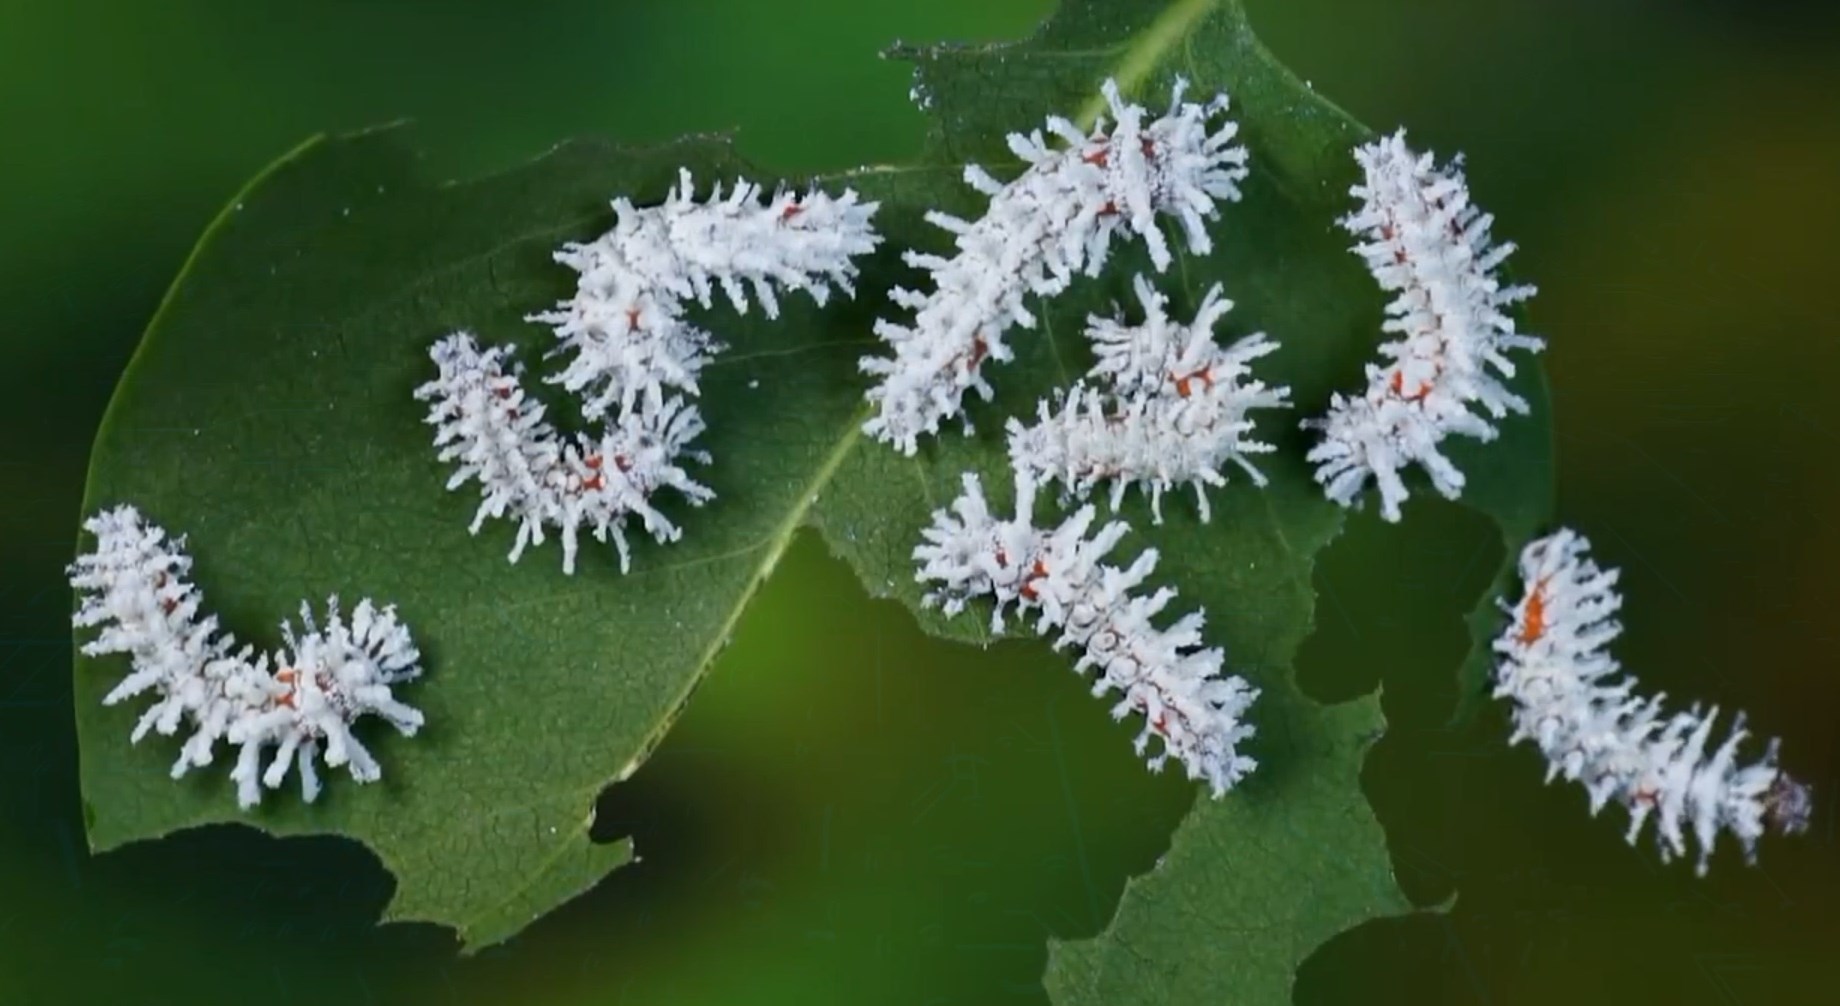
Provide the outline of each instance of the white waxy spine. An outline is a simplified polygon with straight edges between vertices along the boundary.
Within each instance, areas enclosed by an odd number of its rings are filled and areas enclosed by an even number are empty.
[[[426,422],[434,426],[440,461],[456,465],[447,485],[450,491],[476,481],[482,499],[468,530],[476,534],[488,517],[515,520],[519,528],[508,558],[517,562],[527,545],[544,543],[547,529],[555,529],[562,541],[564,573],[573,573],[582,531],[615,545],[623,572],[631,565],[626,521],[634,517],[659,543],[676,540],[682,531],[653,506],[653,496],[667,487],[697,506],[714,497],[709,489],[691,478],[680,464],[687,459],[707,462],[709,456],[688,446],[704,427],[697,409],[674,394],[655,407],[634,410],[606,423],[598,437],[563,437],[545,418],[545,405],[529,397],[521,385],[517,368],[506,366],[512,347],[477,348],[470,333],[456,332],[437,342],[430,351],[439,375],[416,390],[416,397],[431,402]]]
[[[1493,644],[1498,657],[1495,695],[1512,701],[1513,743],[1532,740],[1548,762],[1547,780],[1560,776],[1585,786],[1593,815],[1612,802],[1622,805],[1631,816],[1626,839],[1633,845],[1651,819],[1655,822],[1663,861],[1686,856],[1697,842],[1697,872],[1705,874],[1718,834],[1728,831],[1738,840],[1748,861],[1754,861],[1756,843],[1768,827],[1788,834],[1806,828],[1811,807],[1810,790],[1777,768],[1778,742],[1769,742],[1760,761],[1740,766],[1736,749],[1748,735],[1741,712],[1735,718],[1725,741],[1707,754],[1718,708],[1665,712],[1663,694],[1643,698],[1605,649],[1621,632],[1617,569],[1601,570],[1588,555],[1588,542],[1567,529],[1528,544],[1519,559],[1523,596],[1511,606],[1503,603],[1513,622]]]
[[[709,308],[719,288],[739,313],[750,309],[750,293],[770,319],[779,317],[778,291],[805,291],[821,306],[834,286],[853,296],[854,257],[871,252],[881,240],[869,224],[878,204],[860,202],[854,190],[836,198],[815,188],[801,196],[783,189],[767,198],[759,185],[738,179],[725,197],[718,182],[705,202],[696,201],[691,174],[686,169],[661,205],[638,209],[625,197],[614,200],[615,228],[589,242],[564,244],[554,258],[579,273],[576,293],[552,309],[529,317],[551,326],[560,343],[556,351],[574,354],[565,369],[547,379],[580,397],[583,416],[593,420],[612,410],[659,409],[670,390],[698,395],[697,375],[720,347],[718,340],[683,317],[688,302]]]
[[[1106,261],[1113,238],[1122,232],[1142,238],[1159,272],[1173,261],[1158,218],[1175,217],[1191,252],[1204,255],[1212,249],[1205,223],[1217,215],[1217,201],[1236,201],[1246,170],[1246,150],[1233,142],[1238,126],[1224,117],[1228,103],[1224,93],[1205,104],[1182,102],[1184,83],[1178,80],[1169,113],[1147,121],[1144,107],[1124,101],[1113,80],[1102,87],[1113,121],[1099,120],[1089,134],[1062,117],[1049,117],[1045,127],[1066,145],[1053,148],[1040,130],[1008,136],[1011,150],[1029,166],[1015,180],[1002,184],[976,165],[965,168],[965,182],[990,199],[985,215],[971,222],[934,210],[926,219],[955,235],[956,252],[950,258],[909,250],[904,260],[932,275],[931,293],[896,288],[891,299],[916,314],[909,324],[878,320],[874,329],[893,351],[892,357],[865,357],[861,369],[879,379],[867,396],[875,410],[864,431],[912,455],[921,436],[935,434],[944,420],[962,416],[964,394],[971,389],[987,400],[994,392],[981,373],[985,363],[1014,357],[1004,334],[1013,327],[1033,328],[1037,319],[1024,302],[1028,296],[1053,297],[1065,289],[1076,274],[1097,275]]]
[[[1226,485],[1228,465],[1237,465],[1260,487],[1266,480],[1247,455],[1271,452],[1274,447],[1253,437],[1252,409],[1287,407],[1288,388],[1272,388],[1251,377],[1251,361],[1279,348],[1259,332],[1223,348],[1213,338],[1212,329],[1232,307],[1217,283],[1208,291],[1190,325],[1170,321],[1165,299],[1140,275],[1134,287],[1146,315],[1144,323],[1129,326],[1113,318],[1090,317],[1087,332],[1097,354],[1097,364],[1056,403],[1039,402],[1037,423],[1026,426],[1014,418],[1007,423],[1012,466],[1039,481],[1058,480],[1069,493],[1083,499],[1101,484],[1110,482],[1110,505],[1115,511],[1131,485],[1142,485],[1151,498],[1153,518],[1160,523],[1162,492],[1180,485],[1193,486],[1202,520],[1211,516],[1206,488]]]
[[[299,767],[303,797],[312,802],[321,790],[315,762],[322,750],[328,767],[345,766],[357,782],[378,780],[380,766],[350,730],[365,715],[380,716],[405,735],[413,735],[424,722],[421,713],[393,698],[392,686],[417,678],[419,654],[392,607],[376,608],[369,599],[361,601],[346,624],[333,597],[323,630],[303,603],[303,632],[283,624],[284,651],[259,654],[220,629],[215,615],[201,614],[201,591],[186,578],[192,565],[181,540],[173,540],[126,504],[94,515],[83,526],[97,539],[94,551],[79,556],[69,570],[70,582],[82,600],[72,622],[79,628],[102,627],[99,635],[81,648],[86,655],[126,654],[130,672],[102,700],[108,706],[151,691],[158,698],[132,729],[131,742],[139,742],[150,730],[170,737],[186,724],[192,728],[170,773],[176,778],[211,763],[220,739],[242,746],[232,777],[238,784],[238,803],[246,809],[259,803],[262,786],[279,787],[291,765]],[[272,745],[278,750],[265,772],[259,764],[262,751]]]
[[[1097,670],[1092,694],[1121,693],[1112,715],[1120,719],[1133,711],[1146,717],[1134,747],[1158,771],[1171,756],[1184,765],[1190,778],[1206,780],[1216,797],[1233,787],[1257,762],[1239,750],[1254,729],[1241,718],[1259,693],[1239,676],[1222,676],[1224,657],[1221,649],[1202,646],[1203,613],[1192,611],[1164,629],[1152,624],[1177,594],[1165,587],[1144,595],[1133,593],[1154,571],[1158,553],[1148,549],[1124,569],[1103,561],[1129,529],[1122,521],[1109,522],[1089,537],[1095,510],[1088,504],[1056,527],[1043,529],[1032,524],[1036,487],[1027,476],[1017,476],[1017,516],[1006,521],[992,516],[975,474],[966,473],[963,492],[949,509],[938,510],[914,552],[920,582],[933,585],[924,602],[956,615],[975,597],[993,599],[992,628],[1001,631],[1005,610],[1036,616],[1035,632],[1053,636],[1055,649],[1076,645],[1081,652],[1076,671]],[[1158,752],[1147,752],[1153,737],[1161,742]]]
[[[1493,218],[1472,204],[1458,156],[1449,167],[1438,168],[1432,155],[1410,151],[1402,131],[1354,149],[1365,179],[1351,190],[1361,205],[1339,223],[1362,240],[1354,249],[1383,289],[1394,295],[1383,330],[1397,336],[1379,348],[1387,363],[1367,366],[1367,390],[1355,396],[1334,395],[1327,415],[1303,423],[1323,436],[1308,455],[1329,499],[1346,506],[1355,505],[1370,479],[1378,488],[1383,518],[1396,522],[1409,495],[1400,473],[1413,463],[1422,467],[1439,493],[1454,500],[1464,487],[1464,476],[1439,448],[1445,437],[1454,434],[1489,441],[1498,435],[1493,421],[1528,410],[1528,403],[1502,384],[1516,372],[1508,351],[1543,349],[1540,338],[1517,333],[1507,310],[1535,293],[1532,286],[1502,286],[1495,273],[1515,247],[1510,243],[1495,244],[1489,233]]]

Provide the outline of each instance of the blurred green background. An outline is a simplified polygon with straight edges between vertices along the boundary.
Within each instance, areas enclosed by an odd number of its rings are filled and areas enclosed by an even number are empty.
[[[1013,38],[1046,13],[1050,0],[699,0],[534,2],[8,0],[0,5],[0,739],[0,1003],[858,1004],[1039,1003],[1045,937],[1092,934],[1110,914],[1126,876],[1150,868],[1192,795],[1177,779],[1146,777],[1102,708],[1043,646],[966,650],[923,639],[900,608],[870,601],[814,541],[796,546],[676,730],[640,774],[601,801],[598,835],[636,834],[641,860],[505,945],[464,961],[436,928],[371,926],[391,881],[357,846],[212,828],[92,859],[83,842],[71,721],[66,586],[87,446],[118,371],[197,232],[243,179],[308,134],[413,116],[437,175],[466,176],[521,161],[568,135],[599,133],[634,142],[737,127],[745,154],[790,172],[904,157],[918,144],[906,69],[875,57],[887,42]],[[1831,802],[1840,792],[1837,572],[1840,568],[1840,358],[1831,249],[1840,227],[1840,39],[1826,10],[1763,3],[1600,0],[1251,0],[1255,25],[1298,72],[1377,129],[1407,123],[1419,144],[1468,152],[1476,194],[1520,245],[1518,274],[1541,285],[1530,327],[1551,337],[1563,515],[1626,573],[1629,630],[1618,653],[1651,687],[1746,708],[1823,800],[1811,836],[1767,844],[1761,869],[1741,870],[1728,848],[1706,881],[1621,844],[1619,822],[1586,818],[1580,792],[1541,786],[1537,756],[1504,749],[1499,711],[1460,732],[1443,731],[1467,608],[1496,555],[1488,529],[1454,508],[1428,502],[1397,529],[1359,518],[1322,562],[1318,635],[1306,645],[1299,673],[1319,698],[1345,697],[1383,682],[1394,725],[1365,776],[1407,891],[1424,903],[1462,892],[1452,913],[1371,924],[1332,942],[1301,970],[1296,1000],[1311,1003],[1840,1003],[1840,883]]]

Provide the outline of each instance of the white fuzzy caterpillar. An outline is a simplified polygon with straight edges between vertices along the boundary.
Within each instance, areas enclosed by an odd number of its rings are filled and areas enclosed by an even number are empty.
[[[711,490],[691,478],[681,465],[686,459],[708,463],[708,455],[688,446],[705,428],[697,408],[674,394],[653,407],[640,407],[607,421],[597,437],[563,436],[545,419],[545,406],[525,394],[516,365],[506,369],[512,346],[480,350],[468,332],[456,332],[435,343],[430,352],[439,376],[416,389],[415,396],[431,403],[425,422],[434,426],[440,461],[457,464],[447,484],[450,491],[476,481],[482,499],[468,530],[476,535],[488,517],[514,519],[519,529],[507,559],[515,563],[528,545],[544,543],[547,529],[554,528],[561,538],[564,574],[572,574],[583,529],[601,542],[613,541],[623,573],[631,566],[626,524],[633,516],[660,543],[676,540],[682,531],[652,504],[661,489],[671,489],[696,506],[714,497]]]
[[[98,637],[81,647],[85,655],[127,654],[130,671],[102,700],[108,706],[149,692],[158,697],[138,721],[129,738],[137,744],[150,731],[170,737],[186,724],[192,728],[170,772],[175,779],[212,762],[219,739],[241,746],[231,777],[237,782],[239,804],[246,809],[260,802],[262,787],[278,788],[291,766],[298,768],[304,800],[315,801],[321,787],[315,761],[322,757],[328,767],[344,766],[359,783],[379,779],[380,766],[350,729],[357,719],[370,714],[384,719],[404,735],[413,735],[423,723],[422,713],[394,699],[391,687],[419,677],[419,654],[392,606],[378,608],[367,598],[358,604],[347,623],[330,597],[325,627],[317,626],[308,605],[302,604],[303,631],[283,623],[284,650],[259,654],[221,629],[215,615],[202,614],[202,592],[186,578],[192,565],[182,545],[125,504],[96,514],[83,525],[96,539],[95,550],[78,557],[67,573],[82,602],[72,620],[78,628],[101,627]],[[261,754],[272,746],[276,753],[263,771]]]
[[[1516,372],[1508,351],[1543,349],[1542,339],[1518,333],[1506,310],[1535,293],[1532,286],[1502,286],[1494,273],[1515,247],[1510,243],[1495,244],[1489,234],[1493,218],[1472,205],[1458,156],[1446,169],[1437,166],[1432,155],[1412,152],[1402,131],[1354,149],[1365,180],[1350,190],[1362,203],[1339,224],[1363,240],[1355,248],[1383,289],[1394,294],[1383,330],[1398,337],[1379,348],[1388,363],[1366,367],[1368,389],[1356,396],[1335,395],[1326,416],[1304,421],[1305,428],[1322,431],[1322,440],[1307,454],[1329,499],[1345,506],[1355,505],[1370,478],[1378,487],[1383,518],[1396,522],[1409,495],[1400,474],[1409,464],[1422,466],[1441,495],[1459,497],[1465,477],[1438,449],[1443,438],[1453,434],[1491,441],[1498,434],[1492,421],[1528,411],[1528,404],[1501,382]]]
[[[1007,425],[1012,467],[1038,481],[1058,480],[1070,494],[1084,499],[1098,485],[1111,483],[1110,504],[1115,511],[1131,485],[1142,485],[1150,497],[1154,519],[1160,523],[1162,492],[1180,485],[1193,486],[1202,521],[1211,517],[1206,488],[1225,485],[1228,464],[1240,466],[1258,486],[1266,479],[1247,457],[1276,449],[1252,436],[1251,410],[1287,406],[1288,387],[1271,388],[1251,376],[1251,361],[1279,348],[1259,332],[1223,348],[1213,338],[1212,329],[1233,306],[1217,283],[1208,291],[1188,326],[1170,321],[1164,297],[1139,275],[1134,288],[1146,316],[1140,325],[1127,325],[1115,318],[1090,317],[1086,333],[1097,354],[1097,364],[1056,403],[1039,402],[1037,423],[1027,426],[1013,418]]]
[[[550,325],[559,342],[552,354],[574,354],[564,370],[545,379],[576,397],[583,417],[603,424],[598,435],[565,437],[543,418],[545,408],[521,388],[518,369],[505,369],[510,347],[480,350],[464,330],[440,339],[429,351],[440,373],[414,393],[432,404],[428,417],[442,461],[458,462],[447,488],[477,481],[482,499],[469,530],[476,535],[487,517],[508,517],[519,522],[510,562],[554,527],[562,539],[564,573],[573,573],[581,530],[616,545],[622,572],[631,568],[626,521],[635,516],[659,543],[676,540],[681,530],[651,504],[653,493],[670,487],[698,506],[714,494],[686,474],[683,463],[711,459],[690,446],[705,426],[693,399],[699,392],[698,375],[720,348],[719,340],[683,317],[689,302],[711,307],[717,288],[743,313],[756,298],[769,318],[779,316],[779,291],[804,290],[823,306],[834,286],[853,296],[854,257],[872,251],[881,239],[869,225],[878,204],[859,202],[853,190],[835,198],[815,188],[800,197],[782,188],[765,200],[760,186],[738,179],[725,197],[718,182],[705,202],[696,201],[691,173],[680,169],[678,184],[658,207],[637,208],[624,197],[615,200],[616,225],[592,242],[565,244],[553,257],[579,273],[575,294],[552,309],[526,318]]]
[[[1086,505],[1055,528],[1037,528],[1032,521],[1036,488],[1026,475],[1016,476],[1016,517],[1002,521],[991,514],[976,474],[966,473],[963,492],[948,509],[938,510],[914,552],[920,582],[933,585],[923,602],[956,615],[976,596],[994,599],[993,629],[1001,630],[1005,610],[1037,615],[1035,632],[1054,636],[1055,649],[1073,645],[1082,649],[1076,671],[1098,670],[1092,694],[1121,693],[1112,713],[1118,720],[1135,711],[1146,721],[1133,746],[1143,756],[1154,736],[1162,745],[1147,761],[1154,772],[1172,757],[1184,765],[1190,778],[1205,779],[1218,797],[1256,767],[1256,761],[1238,750],[1254,729],[1241,718],[1259,692],[1238,676],[1222,676],[1224,657],[1221,649],[1201,646],[1204,614],[1193,611],[1163,629],[1151,623],[1177,594],[1166,587],[1145,595],[1132,593],[1152,574],[1159,556],[1151,548],[1124,569],[1103,562],[1129,528],[1121,521],[1110,522],[1088,537],[1095,513]]]
[[[573,297],[527,319],[550,325],[560,343],[554,352],[574,354],[564,370],[546,379],[579,397],[583,415],[592,421],[613,410],[622,416],[640,406],[657,411],[670,391],[698,395],[697,375],[721,346],[717,338],[682,317],[688,303],[711,307],[714,291],[720,289],[739,313],[750,309],[749,290],[769,318],[779,317],[778,290],[807,292],[820,306],[827,302],[832,285],[853,296],[854,257],[872,251],[881,240],[869,223],[879,204],[859,202],[854,190],[835,198],[816,188],[800,196],[782,188],[768,199],[759,185],[738,178],[725,197],[719,181],[705,202],[696,201],[691,174],[682,169],[677,185],[660,205],[638,209],[624,196],[612,202],[617,218],[614,228],[590,242],[565,244],[553,257],[580,274]]]
[[[1810,791],[1777,768],[1778,742],[1770,740],[1760,761],[1740,767],[1736,748],[1748,736],[1742,712],[1735,717],[1726,740],[1708,755],[1707,748],[1719,709],[1664,712],[1664,694],[1641,698],[1604,648],[1620,634],[1618,570],[1601,570],[1588,555],[1588,541],[1566,529],[1528,544],[1519,558],[1523,595],[1513,606],[1503,603],[1513,622],[1493,644],[1498,657],[1495,695],[1512,701],[1513,743],[1531,739],[1548,761],[1548,780],[1561,775],[1586,787],[1593,816],[1612,801],[1626,808],[1631,818],[1625,838],[1634,845],[1650,818],[1655,821],[1663,861],[1687,855],[1690,837],[1698,843],[1697,870],[1703,876],[1719,833],[1728,831],[1738,840],[1748,861],[1754,861],[1756,843],[1767,827],[1791,834],[1807,827],[1811,804]]]
[[[1204,105],[1181,101],[1186,83],[1177,80],[1169,113],[1146,122],[1145,108],[1123,101],[1114,80],[1102,86],[1114,121],[1100,120],[1089,134],[1062,117],[1049,117],[1045,127],[1066,144],[1053,149],[1040,131],[1008,136],[1010,149],[1029,166],[1015,180],[1002,184],[976,165],[965,167],[965,182],[990,198],[985,215],[969,222],[935,210],[926,219],[955,235],[956,253],[949,258],[909,250],[907,263],[931,273],[934,288],[930,294],[896,287],[891,298],[916,314],[908,325],[878,319],[874,331],[893,349],[893,357],[864,357],[860,368],[879,379],[867,396],[875,411],[863,430],[907,454],[915,453],[920,436],[935,434],[943,421],[962,414],[964,393],[973,388],[986,400],[994,393],[981,374],[987,360],[1008,361],[1014,356],[1004,336],[1011,327],[1034,328],[1036,318],[1023,302],[1030,295],[1052,297],[1066,288],[1075,274],[1098,275],[1114,237],[1123,232],[1142,238],[1158,271],[1166,270],[1173,257],[1159,226],[1159,217],[1172,216],[1180,223],[1190,252],[1206,255],[1212,248],[1205,224],[1217,214],[1217,200],[1236,201],[1246,170],[1246,149],[1232,142],[1238,126],[1223,117],[1229,103],[1223,93]]]

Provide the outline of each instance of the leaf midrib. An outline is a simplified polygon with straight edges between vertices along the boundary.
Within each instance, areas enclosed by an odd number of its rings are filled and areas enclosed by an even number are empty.
[[[813,505],[862,439],[864,424],[871,416],[866,403],[851,414],[845,432],[832,446],[818,470],[766,544],[767,551],[704,652],[679,697],[615,780],[626,779],[643,763],[679,716],[757,593],[785,553],[797,531],[807,523]],[[1160,65],[1168,51],[1185,41],[1197,23],[1218,7],[1222,0],[1177,0],[1130,40],[1118,47],[1122,54],[1112,73],[1124,93],[1129,93]],[[816,176],[817,180],[845,181],[870,175],[930,169],[962,171],[963,163],[920,166],[880,165]],[[1090,123],[1105,106],[1104,97],[1096,97],[1081,110],[1079,122]],[[930,489],[922,471],[920,479],[923,489]]]
[[[1117,62],[1111,75],[1123,94],[1133,94],[1141,83],[1160,66],[1168,50],[1185,41],[1199,21],[1218,7],[1221,0],[1176,0],[1135,36],[1122,45],[1123,55]],[[1093,95],[1082,108],[1075,120],[1082,128],[1089,127],[1108,106],[1102,95]]]

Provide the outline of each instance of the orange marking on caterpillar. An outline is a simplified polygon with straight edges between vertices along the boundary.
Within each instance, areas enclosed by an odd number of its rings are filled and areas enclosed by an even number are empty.
[[[1047,571],[1043,560],[1038,558],[1031,568],[1029,579],[1025,581],[1019,591],[1020,595],[1026,599],[1033,600],[1037,599],[1038,593],[1035,586],[1036,582],[1046,577]]]
[[[1205,387],[1211,389],[1214,383],[1211,373],[1211,368],[1204,368],[1188,374],[1179,376],[1172,374],[1179,397],[1188,398],[1192,392],[1192,382],[1198,380],[1202,382]]]
[[[972,348],[967,357],[967,370],[976,369],[988,354],[988,344],[980,331],[973,337]]]
[[[1402,370],[1394,370],[1389,385],[1393,394],[1407,401],[1416,402],[1421,402],[1428,396],[1433,387],[1433,383],[1429,381],[1422,381],[1418,383],[1414,391],[1410,394],[1406,394],[1403,383],[1404,377]]]
[[[1524,607],[1523,623],[1517,638],[1524,645],[1530,645],[1542,637],[1546,628],[1546,602],[1545,595],[1547,579],[1542,577],[1536,584],[1530,593]]]
[[[275,679],[290,686],[287,692],[275,700],[277,704],[292,709],[297,708],[295,701],[295,693],[297,689],[298,672],[292,668],[286,668],[276,672]]]

